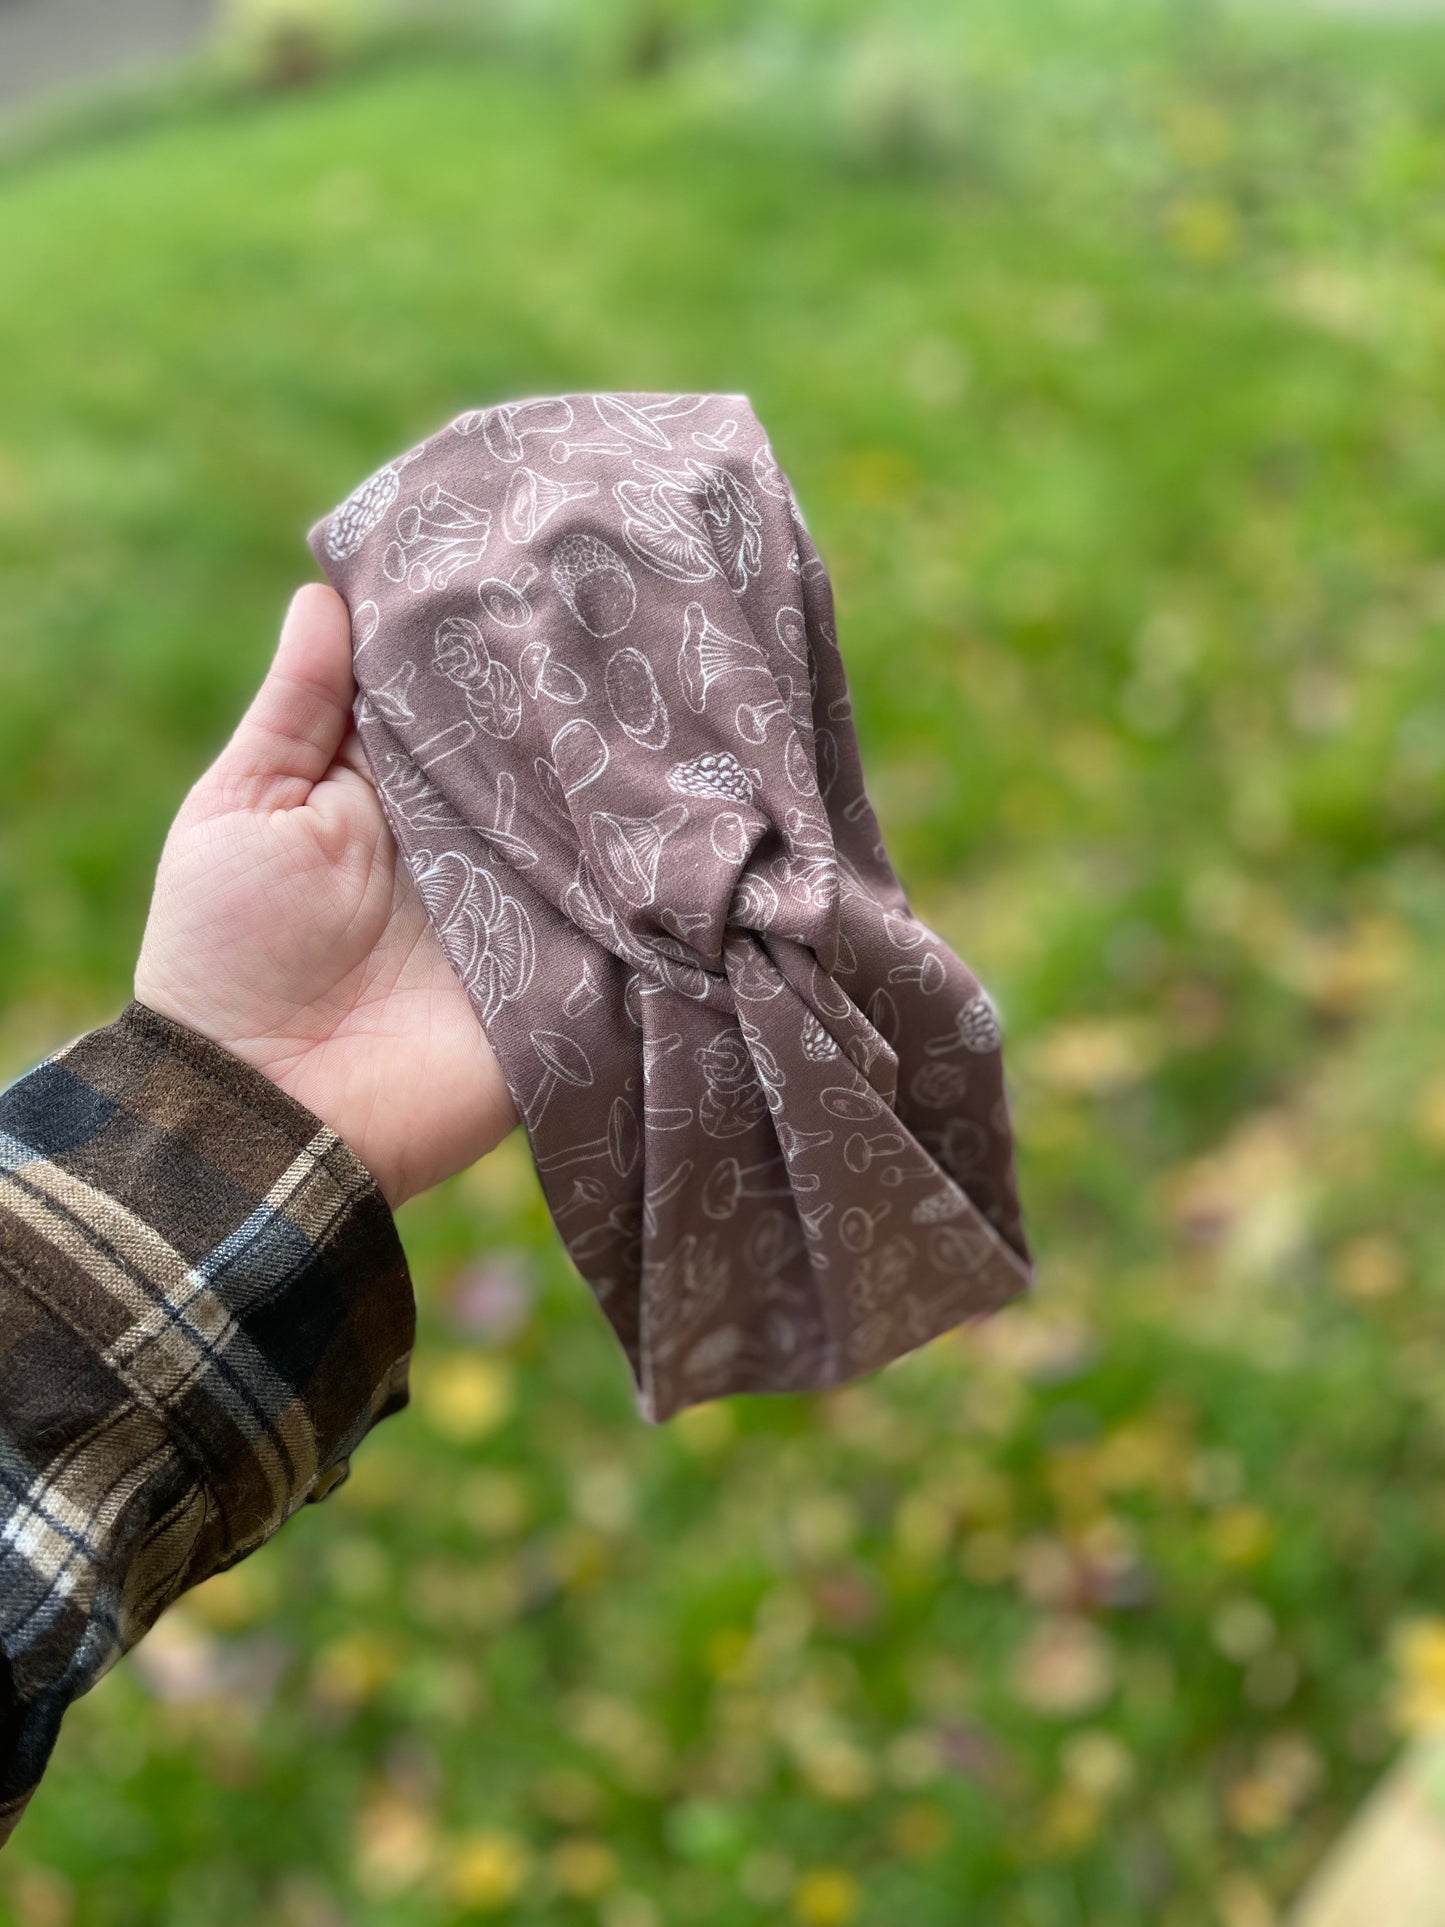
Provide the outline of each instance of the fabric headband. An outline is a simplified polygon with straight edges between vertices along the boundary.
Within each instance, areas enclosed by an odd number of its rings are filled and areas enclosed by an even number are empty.
[[[651,1421],[728,1392],[824,1388],[858,1376],[1011,1299],[1029,1282],[995,1012],[970,971],[908,908],[866,793],[825,568],[750,403],[740,395],[596,394],[525,400],[465,414],[372,476],[310,534],[313,553],[352,611],[357,727],[391,827],[446,954],[484,1026],[526,1130],[552,1216],[628,1356],[639,1412]]]

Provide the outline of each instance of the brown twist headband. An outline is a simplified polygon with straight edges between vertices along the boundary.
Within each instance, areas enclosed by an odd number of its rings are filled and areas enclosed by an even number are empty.
[[[553,1217],[627,1353],[642,1415],[654,1420],[725,1392],[828,1387],[870,1370],[1018,1294],[1028,1280],[994,1010],[965,965],[909,911],[865,791],[827,577],[761,426],[743,396],[571,395],[469,412],[373,476],[310,535],[315,554],[352,609],[358,728],[391,826],[444,948],[485,1027],[527,1131]]]

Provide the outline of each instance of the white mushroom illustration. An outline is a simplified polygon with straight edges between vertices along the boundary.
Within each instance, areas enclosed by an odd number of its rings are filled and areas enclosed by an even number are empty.
[[[423,449],[419,446],[395,461],[384,465],[358,487],[332,515],[327,525],[325,544],[328,556],[335,561],[347,560],[358,551],[369,534],[382,522],[399,495],[401,470],[421,456]]]
[[[575,532],[564,538],[555,551],[550,571],[552,581],[573,617],[594,636],[606,639],[629,625],[636,610],[636,585],[628,565],[607,543],[585,532]]]

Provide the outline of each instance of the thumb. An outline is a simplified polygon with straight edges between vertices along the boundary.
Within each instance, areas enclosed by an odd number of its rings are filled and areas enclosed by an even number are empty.
[[[352,669],[350,617],[345,603],[333,589],[314,582],[299,589],[289,605],[273,661],[260,689],[209,774],[232,802],[248,808],[285,808],[302,804],[333,763],[351,724],[355,687]]]

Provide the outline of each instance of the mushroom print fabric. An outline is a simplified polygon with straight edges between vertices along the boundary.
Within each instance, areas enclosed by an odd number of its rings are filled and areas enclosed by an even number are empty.
[[[357,728],[392,829],[444,950],[485,1028],[524,1124],[554,1221],[627,1354],[640,1413],[652,1421],[725,1393],[828,1387],[856,1377],[1011,1299],[1028,1283],[995,1011],[973,974],[909,909],[866,793],[827,576],[761,425],[743,396],[601,394],[530,399],[465,414],[367,480],[310,535],[314,554],[352,611]]]

